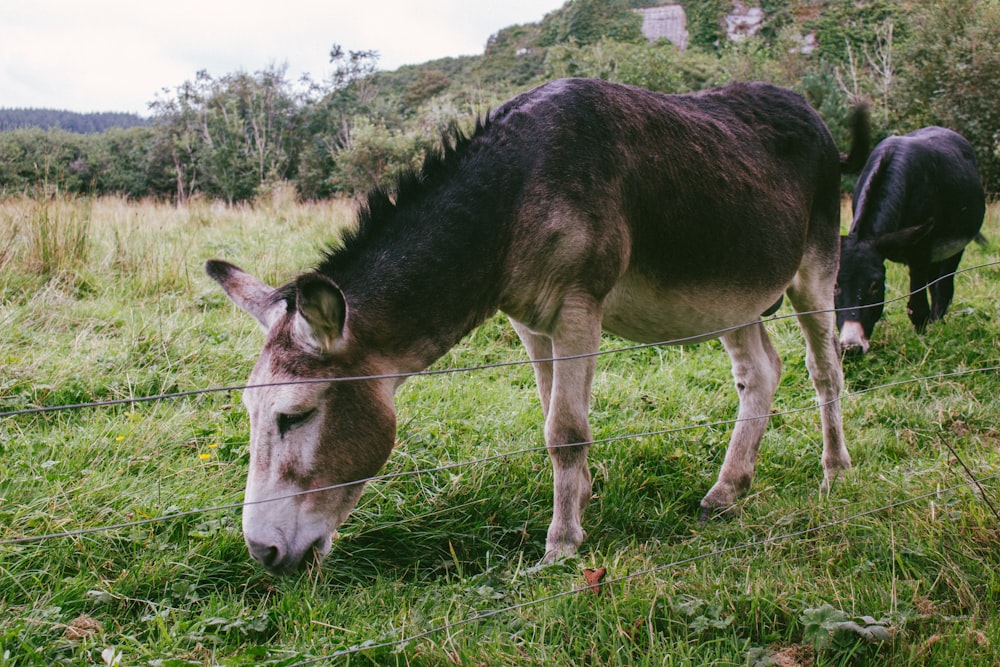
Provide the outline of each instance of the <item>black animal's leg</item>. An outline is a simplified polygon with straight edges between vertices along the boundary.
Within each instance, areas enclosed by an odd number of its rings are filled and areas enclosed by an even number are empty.
[[[910,284],[910,293],[907,306],[907,313],[912,324],[917,332],[923,332],[930,318],[930,311],[927,298],[928,284],[931,278],[930,266],[926,264],[911,264],[909,268]]]
[[[932,322],[943,319],[951,303],[954,292],[954,274],[960,263],[964,250],[934,265],[935,273],[939,278],[929,287],[931,297],[930,320]]]
[[[780,380],[781,362],[770,341],[762,323],[738,329],[722,337],[722,341],[731,358],[733,378],[739,395],[739,407],[738,418],[717,481],[701,502],[703,520],[714,509],[728,506],[748,490],[752,480],[760,442],[767,425],[771,404]]]
[[[551,363],[552,379],[548,413],[545,422],[545,438],[553,468],[553,517],[547,535],[545,560],[550,561],[575,553],[585,537],[581,521],[583,511],[591,499],[592,485],[587,459],[591,434],[588,418],[590,394],[596,361],[593,355],[598,349],[601,335],[601,307],[590,296],[567,297],[562,304],[559,319],[551,336],[553,356],[557,359],[572,358]]]
[[[833,296],[834,275],[825,270],[821,271],[819,277],[811,276],[802,267],[786,293],[798,314],[798,320],[807,344],[806,364],[820,403],[823,435],[823,456],[824,480],[821,486],[821,491],[828,491],[840,472],[851,467],[851,459],[845,443],[840,403],[843,380],[835,323]]]

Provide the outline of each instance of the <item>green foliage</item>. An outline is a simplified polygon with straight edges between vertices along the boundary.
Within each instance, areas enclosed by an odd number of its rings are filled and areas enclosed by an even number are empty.
[[[723,19],[727,12],[731,10],[732,4],[729,0],[685,0],[679,3],[683,6],[687,19],[690,47],[711,52],[722,46],[725,42],[725,35]]]
[[[995,193],[1000,192],[1000,114],[997,102],[1000,98],[1000,5],[996,0],[938,1],[923,4],[913,19],[912,37],[902,49],[899,90],[896,97],[900,122],[908,127],[936,124],[951,128],[966,137],[975,147],[981,174],[988,189]]]
[[[393,131],[383,126],[362,119],[354,125],[344,146],[338,150],[330,179],[331,191],[340,193],[363,192],[383,185],[387,178],[402,171],[416,169],[422,161],[424,153],[431,146],[423,134]]]
[[[88,137],[59,130],[26,129],[0,133],[0,185],[6,193],[26,192],[47,195],[59,193],[83,194],[90,192],[93,179],[93,170],[87,158]]]
[[[631,9],[625,0],[569,0],[561,9],[550,13],[543,18],[541,25],[541,33],[538,44],[544,47],[570,42],[580,45],[594,44],[603,39],[620,42],[640,42],[644,40],[641,30],[642,18]]]
[[[876,40],[878,31],[886,22],[897,21],[901,13],[901,3],[890,0],[828,0],[822,3],[822,9],[812,18],[803,23],[804,30],[815,30],[818,44],[817,52],[820,59],[837,64],[845,64],[849,59],[848,50],[852,51],[855,57],[861,58],[864,50]]]
[[[800,621],[804,628],[803,636],[806,641],[812,643],[817,650],[821,652],[832,647],[840,651],[848,650],[857,641],[881,642],[890,641],[890,633],[885,621],[878,621],[868,615],[854,620],[846,613],[825,603],[822,607],[803,610]]]
[[[449,87],[450,80],[446,72],[436,69],[422,70],[415,81],[408,85],[403,96],[403,102],[406,106],[415,107],[445,90]]]
[[[644,43],[636,44],[603,40],[591,45],[563,44],[552,47],[548,50],[545,62],[545,78],[572,77],[594,77],[641,87],[665,93],[676,93],[702,89],[716,80],[718,73],[716,59],[697,52],[681,52],[672,44],[664,40],[650,44]]]

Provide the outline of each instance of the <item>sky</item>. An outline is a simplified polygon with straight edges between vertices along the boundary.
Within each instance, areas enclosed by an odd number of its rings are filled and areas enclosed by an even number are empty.
[[[148,115],[148,104],[205,70],[214,77],[241,71],[256,72],[270,66],[286,65],[291,81],[306,73],[319,82],[330,73],[329,52],[335,42],[347,50],[377,50],[380,69],[387,70],[449,56],[482,54],[489,36],[510,25],[540,21],[545,14],[561,6],[565,0],[269,0],[0,0],[0,108],[46,108],[85,112],[112,111]]]

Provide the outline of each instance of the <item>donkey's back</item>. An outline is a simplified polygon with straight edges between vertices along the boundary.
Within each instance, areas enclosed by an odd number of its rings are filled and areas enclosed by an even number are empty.
[[[526,325],[546,329],[562,305],[552,291],[581,289],[601,299],[605,328],[632,340],[651,342],[691,336],[754,320],[779,299],[809,254],[810,269],[827,277],[835,270],[839,228],[839,154],[824,123],[799,95],[766,84],[742,84],[694,95],[665,95],[600,81],[572,79],[553,82],[511,100],[493,114],[489,130],[511,154],[500,154],[526,173],[511,227],[511,275],[501,308]]]

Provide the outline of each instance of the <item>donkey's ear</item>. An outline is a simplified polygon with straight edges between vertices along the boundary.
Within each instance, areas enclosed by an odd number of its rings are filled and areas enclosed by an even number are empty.
[[[274,297],[276,290],[232,264],[218,260],[207,260],[205,267],[206,273],[219,284],[234,303],[255,318],[267,332],[286,310],[285,302]]]
[[[932,219],[927,222],[917,226],[904,228],[897,231],[882,235],[875,240],[875,247],[886,259],[896,262],[905,262],[914,246],[927,237],[934,228],[936,222]]]
[[[300,276],[296,282],[296,313],[293,329],[295,338],[300,346],[317,351],[322,354],[329,354],[335,351],[342,342],[347,315],[347,306],[343,293],[335,283],[321,274],[312,273]]]

